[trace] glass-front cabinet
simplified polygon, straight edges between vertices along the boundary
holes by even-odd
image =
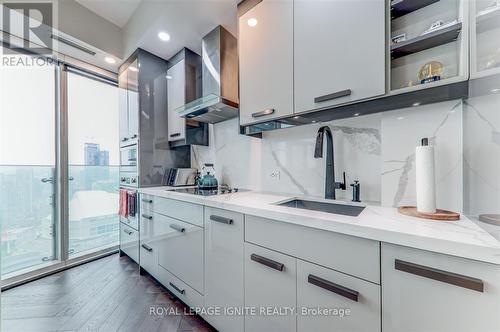
[[[476,78],[488,75],[500,73],[500,0],[477,0],[471,2],[471,55],[471,78]]]
[[[467,80],[468,76],[469,22],[468,18],[469,6],[469,0],[428,0],[424,1],[406,0],[392,0],[390,7],[390,34],[388,38],[389,49],[388,68],[391,93],[402,93],[460,81]]]

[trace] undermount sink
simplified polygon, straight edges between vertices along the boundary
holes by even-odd
[[[284,202],[276,203],[276,205],[296,208],[301,209],[311,210],[343,215],[352,216],[358,216],[364,210],[365,206],[360,206],[343,204],[332,202],[324,202],[308,200],[300,199],[293,199]]]

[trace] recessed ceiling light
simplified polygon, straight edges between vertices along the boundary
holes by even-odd
[[[258,24],[258,20],[255,18],[251,18],[247,20],[247,24],[251,27],[254,27]]]
[[[315,123],[316,123],[316,120],[313,120],[310,122]]]
[[[139,71],[137,70],[139,69],[133,66],[131,66],[129,67],[130,71],[135,72]]]
[[[105,57],[104,59],[107,63],[111,64],[115,64],[116,62],[116,60],[114,58],[110,57]]]
[[[356,117],[360,115],[360,113],[354,113],[353,115]]]
[[[500,88],[495,88],[490,90],[492,91],[490,92],[495,93],[499,93],[500,92]]]
[[[159,32],[158,35],[159,39],[163,41],[168,41],[170,40],[170,36],[167,32],[161,31],[163,32]]]
[[[416,102],[411,105],[415,107],[421,105],[421,103],[420,102]]]
[[[166,75],[166,78],[167,80],[171,80],[173,77],[170,75]]]
[[[292,118],[297,119],[299,118],[299,116],[295,116]]]

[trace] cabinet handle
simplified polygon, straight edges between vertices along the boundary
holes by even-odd
[[[262,256],[255,254],[251,254],[251,260],[252,260],[259,263],[279,271],[283,271],[284,267],[284,264],[280,263]]]
[[[185,228],[176,224],[171,224],[169,227],[177,231],[181,232],[185,232]]]
[[[275,109],[271,108],[267,109],[265,109],[265,110],[253,113],[250,115],[254,118],[256,118],[264,116],[273,114],[275,111]]]
[[[124,142],[129,140],[127,139],[129,138],[125,137],[124,138],[123,137],[121,141]]]
[[[181,289],[175,285],[171,282],[169,282],[169,285],[173,288],[178,292],[181,294],[184,294],[185,292],[185,290],[183,289]]]
[[[233,223],[233,221],[232,219],[219,216],[215,215],[211,215],[210,218],[210,220],[215,221],[221,223],[227,224],[229,225]]]
[[[358,303],[359,292],[350,289],[332,282],[311,274],[308,274],[308,282],[314,285],[342,296],[350,299]]]
[[[152,248],[145,244],[142,244],[141,247],[147,251],[150,252],[154,251],[153,250]]]
[[[151,220],[153,219],[153,216],[145,214],[142,214],[142,217],[146,219]]]
[[[134,139],[138,137],[138,135],[136,134],[133,135],[129,138]]]
[[[317,103],[327,101],[338,98],[351,95],[352,91],[349,89],[345,89],[347,90],[344,90],[321,96],[316,97],[314,98],[314,102]]]
[[[125,233],[129,235],[129,236],[133,234],[133,232],[131,231],[123,230],[124,232]]]
[[[395,269],[401,271],[446,283],[465,288],[480,292],[484,292],[484,286],[483,281],[479,279],[458,274],[451,272],[446,271],[420,265],[396,259],[395,262]]]
[[[142,199],[142,202],[150,204],[154,202],[153,201],[152,199]]]
[[[170,134],[170,137],[177,137],[181,135],[181,133],[173,133],[175,134]]]

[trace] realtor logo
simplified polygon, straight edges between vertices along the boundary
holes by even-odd
[[[4,36],[4,53],[44,54],[48,54],[52,53],[52,32],[54,16],[53,15],[53,3],[49,1],[41,2],[11,2],[7,1],[2,4],[3,31],[7,32]]]

